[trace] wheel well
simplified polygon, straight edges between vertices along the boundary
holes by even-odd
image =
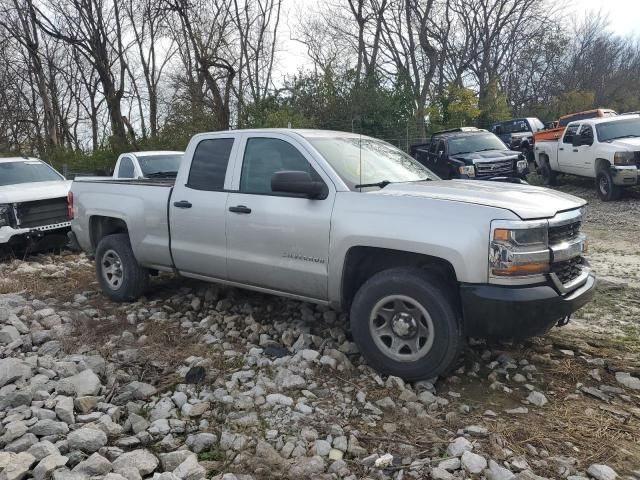
[[[101,239],[108,235],[119,233],[128,233],[128,228],[124,220],[118,218],[101,216],[92,216],[90,219],[90,236],[92,248],[95,249],[99,243]]]
[[[601,170],[609,168],[611,164],[608,160],[600,158],[599,158],[597,159],[596,160],[595,167],[595,171],[596,173],[600,171]]]
[[[342,304],[344,309],[348,309],[357,291],[370,277],[379,272],[390,268],[407,266],[420,268],[431,273],[441,282],[448,287],[451,292],[455,292],[455,298],[458,296],[457,280],[453,266],[447,261],[437,257],[416,253],[383,248],[359,246],[350,248],[346,256],[342,279]]]

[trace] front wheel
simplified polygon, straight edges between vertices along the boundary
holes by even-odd
[[[127,234],[113,234],[105,237],[100,241],[96,250],[96,271],[97,279],[104,294],[116,302],[134,301],[143,294],[148,285],[148,270],[139,266],[134,256]]]
[[[454,303],[450,295],[439,287],[425,272],[415,268],[395,268],[380,272],[371,277],[358,291],[351,307],[350,322],[354,339],[367,362],[375,369],[384,374],[397,376],[409,381],[432,378],[448,372],[454,366],[463,345],[462,333]]]
[[[555,186],[556,182],[556,173],[552,170],[548,160],[543,160],[540,169],[541,174],[545,186]]]
[[[607,201],[618,200],[622,194],[622,188],[614,184],[612,175],[609,169],[602,169],[597,173],[596,180],[596,188],[599,198],[603,201]]]

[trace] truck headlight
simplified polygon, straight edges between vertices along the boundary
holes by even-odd
[[[9,226],[10,224],[10,218],[11,206],[9,205],[4,204],[0,204],[0,227]]]
[[[528,168],[528,162],[525,160],[518,160],[517,163],[517,168],[518,172],[522,172]]]
[[[635,166],[635,152],[616,152],[614,155],[614,166]]]
[[[493,224],[489,256],[490,275],[494,277],[521,277],[548,273],[550,264],[550,251],[548,247],[548,228],[546,222],[520,222],[498,221]]]
[[[470,177],[475,177],[475,167],[472,165],[468,165],[466,166],[462,166],[458,167],[458,170],[461,175],[466,175]]]

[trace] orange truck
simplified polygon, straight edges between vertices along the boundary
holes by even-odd
[[[600,108],[566,115],[559,118],[554,128],[544,130],[534,133],[533,138],[535,143],[539,141],[556,141],[561,137],[567,125],[571,122],[593,118],[618,116],[614,110],[608,109],[602,109]]]

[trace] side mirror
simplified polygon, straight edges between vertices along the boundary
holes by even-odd
[[[318,181],[314,181],[309,173],[304,171],[280,171],[274,173],[271,178],[271,191],[276,192],[305,195],[309,198],[314,199],[326,198],[322,194],[326,192],[324,183]]]

